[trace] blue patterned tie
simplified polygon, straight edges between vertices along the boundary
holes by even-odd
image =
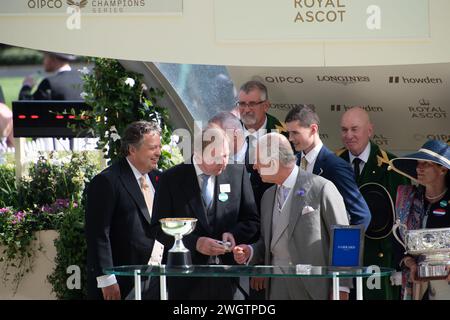
[[[213,195],[212,189],[210,188],[208,188],[208,182],[210,177],[211,176],[203,173],[201,174],[202,182],[202,188],[201,192],[203,200],[207,209],[210,207],[212,201]]]

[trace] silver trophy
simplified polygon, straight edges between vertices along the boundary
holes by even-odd
[[[196,225],[197,219],[193,218],[165,218],[160,220],[162,230],[167,234],[174,237],[175,241],[173,247],[169,250],[167,264],[168,266],[187,267],[192,266],[192,261],[191,257],[190,252],[184,245],[182,241],[183,236],[190,234],[194,230]]]
[[[412,255],[417,257],[418,273],[418,277],[426,280],[439,279],[445,279],[448,274],[447,266],[450,266],[450,228],[423,229],[413,230],[407,230],[406,225],[402,224],[397,220],[393,228],[393,233],[395,237],[403,246],[408,254]],[[398,228],[406,241],[404,242],[399,238],[396,232]]]

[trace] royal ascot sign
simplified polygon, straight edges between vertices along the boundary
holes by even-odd
[[[156,15],[160,16],[171,15],[182,15],[183,5],[183,0],[12,0],[2,2],[2,8],[0,15],[11,16],[20,16],[25,15],[29,16],[38,15],[66,15],[76,10],[82,14],[99,16],[100,15]]]
[[[430,37],[429,26],[429,0],[285,0],[215,0],[215,12],[216,34],[217,40],[230,42],[241,41],[294,41],[298,40],[375,39],[425,39]]]

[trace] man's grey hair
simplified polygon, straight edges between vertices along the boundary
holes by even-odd
[[[311,124],[317,124],[319,127],[320,121],[319,117],[317,114],[314,109],[315,109],[313,105],[298,105],[291,109],[286,116],[285,120],[285,124],[286,123],[294,121],[299,121],[301,127],[306,127],[306,128],[310,127]]]
[[[241,121],[236,116],[229,112],[220,112],[213,117],[207,122],[211,124],[216,124],[224,130],[230,129],[237,130],[242,130],[243,132],[243,127]]]
[[[260,100],[268,100],[268,92],[267,88],[264,84],[259,81],[255,80],[252,80],[245,83],[240,87],[240,91],[244,92],[247,94],[251,91],[257,89],[261,92]]]
[[[139,148],[142,144],[144,135],[149,133],[161,135],[161,129],[156,122],[141,121],[137,121],[128,125],[124,131],[123,135],[121,138],[121,148],[120,148],[122,156],[127,156],[130,154],[129,150],[130,146],[134,146],[135,148]]]
[[[227,142],[226,133],[220,126],[216,125],[214,126],[207,126],[202,129],[201,133],[197,133],[195,137],[194,144],[194,152],[199,155],[203,155],[206,148],[210,145],[214,143],[217,148],[223,148],[223,142]]]
[[[263,150],[263,154],[268,160],[272,159],[279,160],[282,165],[287,166],[291,164],[296,162],[296,157],[293,152],[292,148],[289,142],[286,137],[278,133],[273,132],[261,136],[258,140],[258,148],[259,146],[258,154],[261,155],[260,150]]]

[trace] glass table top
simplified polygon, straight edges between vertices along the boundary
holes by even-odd
[[[276,277],[325,278],[329,278],[336,277],[343,278],[379,276],[390,276],[395,270],[390,268],[370,267],[332,267],[304,265],[282,266],[256,266],[234,265],[193,265],[188,268],[177,267],[142,265],[129,265],[127,266],[120,266],[104,269],[105,274],[114,274],[120,276],[132,276],[139,274],[142,276],[166,276],[189,277],[238,277],[242,276],[263,277]]]

